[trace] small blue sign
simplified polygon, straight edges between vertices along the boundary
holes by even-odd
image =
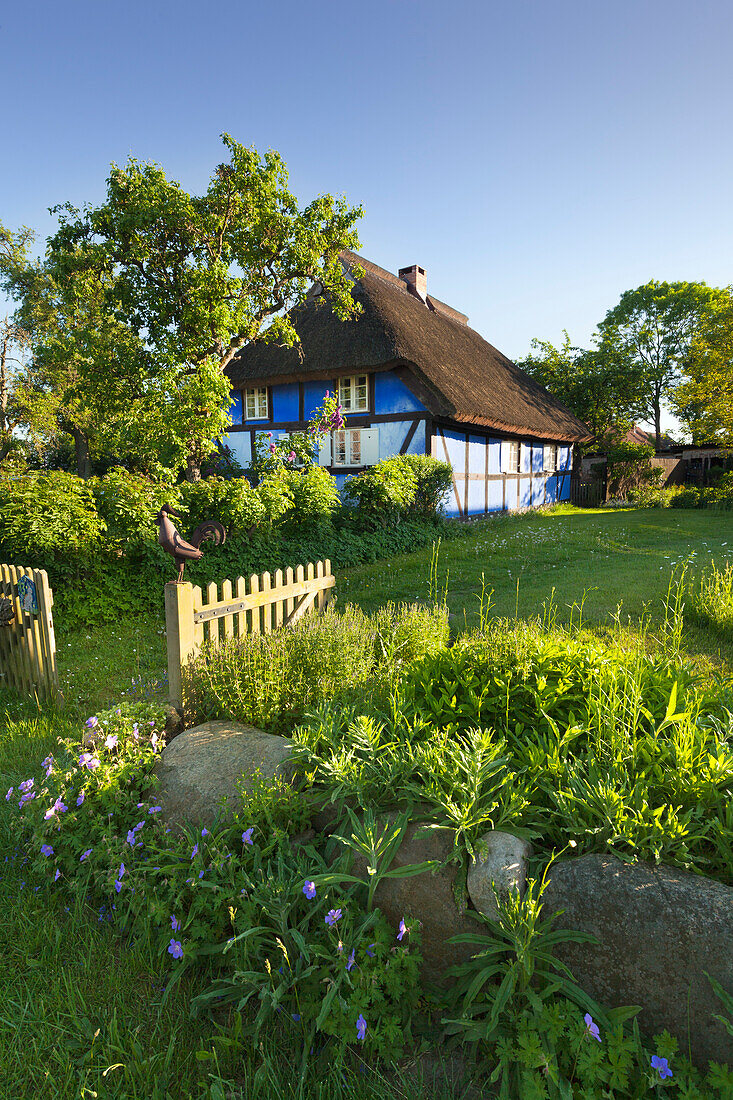
[[[22,577],[18,579],[18,594],[21,606],[23,611],[29,614],[38,614],[38,607],[35,582],[27,577]]]

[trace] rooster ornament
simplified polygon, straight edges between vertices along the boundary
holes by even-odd
[[[164,505],[155,517],[159,528],[158,541],[163,550],[173,557],[178,567],[178,574],[175,583],[182,583],[186,561],[199,561],[204,555],[199,547],[203,541],[210,540],[216,545],[224,544],[226,537],[226,530],[220,522],[212,520],[206,521],[198,526],[192,534],[189,542],[184,540],[169,517],[178,515],[168,505]]]

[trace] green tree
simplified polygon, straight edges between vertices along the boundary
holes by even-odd
[[[661,409],[679,382],[694,339],[712,314],[726,303],[727,291],[709,287],[705,283],[679,282],[672,283],[653,281],[623,293],[617,306],[609,310],[599,328],[601,335],[612,342],[617,352],[638,375],[642,397],[639,411],[643,419],[654,422],[657,450],[661,444]]]
[[[143,469],[158,456],[196,481],[202,462],[229,427],[230,386],[224,370],[240,348],[257,339],[291,346],[299,340],[287,312],[303,302],[312,283],[320,283],[338,317],[345,319],[358,310],[339,256],[343,249],[359,247],[354,224],[363,211],[329,195],[320,195],[302,210],[288,188],[287,170],[280,154],[271,151],[262,156],[224,135],[230,161],[217,167],[203,196],[189,195],[157,165],[130,160],[124,167],[113,166],[108,179],[106,203],[80,210],[68,205],[53,208],[60,221],[37,273],[46,281],[30,279],[28,265],[6,259],[3,269],[6,287],[21,300],[21,310],[42,312],[47,299],[43,345],[56,348],[59,330],[66,355],[73,346],[78,379],[72,387],[75,397],[92,411],[100,400],[115,400],[105,420],[97,416],[94,425]],[[85,322],[77,332],[68,320],[82,315],[89,301],[105,315],[101,348],[88,346],[94,327]],[[111,344],[109,337],[124,331],[124,340]]]
[[[564,330],[564,342],[559,349],[547,341],[533,340],[530,353],[520,366],[579,417],[589,428],[597,441],[613,430],[624,430],[630,426],[638,411],[640,396],[638,375],[621,354],[615,342],[609,338],[596,340],[596,348],[585,350],[572,345],[568,333]]]
[[[689,352],[684,362],[684,377],[673,392],[672,399],[675,413],[692,436],[694,443],[733,444],[733,288],[727,288],[728,301],[705,320],[691,342]]]

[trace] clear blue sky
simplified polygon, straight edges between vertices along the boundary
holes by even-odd
[[[158,162],[189,191],[203,190],[215,164],[224,158],[218,134],[226,130],[244,144],[279,149],[288,164],[293,189],[303,204],[321,191],[343,194],[366,209],[360,228],[363,255],[391,270],[417,262],[427,269],[429,291],[469,315],[471,325],[512,358],[523,357],[533,336],[559,342],[564,328],[581,345],[623,291],[653,278],[702,280],[721,287],[733,282],[733,141],[733,6],[726,0],[614,0],[532,0],[516,3],[379,0],[364,4],[227,2],[69,0],[64,4],[4,5],[0,17],[3,97],[0,219],[11,228],[29,224],[44,238],[54,227],[46,208],[61,201],[101,201],[109,164],[133,156]]]

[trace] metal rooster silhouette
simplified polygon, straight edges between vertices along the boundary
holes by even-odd
[[[204,556],[199,546],[205,540],[213,541],[216,546],[226,541],[226,530],[219,521],[209,520],[199,525],[192,534],[188,543],[183,539],[171,520],[168,516],[178,516],[169,505],[164,505],[155,517],[159,528],[158,541],[164,551],[171,555],[178,566],[178,574],[175,583],[182,583],[186,561],[198,561]]]

